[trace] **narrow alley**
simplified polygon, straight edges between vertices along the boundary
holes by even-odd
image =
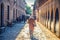
[[[1,34],[0,37],[1,37],[0,40],[31,40],[30,37],[29,31],[29,27],[27,26],[29,26],[27,22],[26,24],[23,22],[19,23],[16,24],[12,26],[14,27],[9,28],[6,28],[5,33]],[[34,31],[33,36],[34,40],[46,40],[46,38],[44,34],[41,29],[40,29],[38,25],[36,25],[38,26],[34,28]]]
[[[4,30],[6,31],[0,35],[0,40],[32,40],[32,39],[30,39],[29,26],[27,22],[26,23],[22,22],[21,23],[17,23],[12,26],[14,27],[8,27]],[[36,23],[36,26],[34,28],[33,36],[33,40],[56,40],[60,40],[59,38],[58,38],[48,30],[45,29],[47,28],[43,28],[38,25],[40,25],[37,21]],[[43,25],[41,25],[41,26],[42,26]]]
[[[0,0],[0,40],[60,40],[60,1],[58,0]]]

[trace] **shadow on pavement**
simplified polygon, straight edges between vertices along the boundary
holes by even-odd
[[[12,26],[14,27],[6,27],[5,32],[1,34],[0,35],[0,40],[15,40],[17,36],[21,31],[25,25],[25,23],[23,22],[19,23],[17,23]]]
[[[37,39],[33,36],[29,38],[31,38],[31,40],[39,40]]]

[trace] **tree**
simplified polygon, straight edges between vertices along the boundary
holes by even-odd
[[[27,5],[26,6],[26,14],[30,14],[31,16],[32,11],[31,7]]]

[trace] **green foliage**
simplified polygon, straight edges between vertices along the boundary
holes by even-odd
[[[31,14],[32,12],[31,7],[27,5],[26,6],[26,14]]]

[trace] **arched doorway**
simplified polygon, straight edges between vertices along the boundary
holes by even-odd
[[[53,11],[52,9],[51,15],[51,19],[50,26],[50,31],[51,29],[51,24],[53,20]]]
[[[1,27],[4,26],[4,4],[2,2],[1,7]]]
[[[57,7],[55,14],[55,22],[54,31],[56,34],[56,24],[59,20],[59,14],[58,9]]]

